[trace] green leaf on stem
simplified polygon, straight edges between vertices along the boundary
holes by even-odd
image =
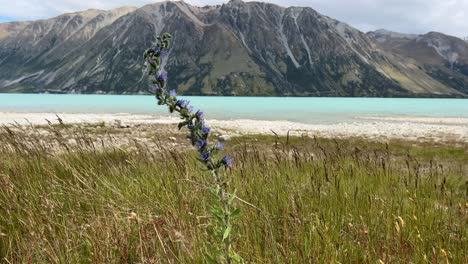
[[[228,225],[225,231],[224,230],[223,239],[222,238],[223,242],[227,237],[228,239],[228,237],[230,233],[232,228],[230,224],[229,227]]]
[[[240,210],[241,209],[237,208],[235,210],[231,212],[230,216],[234,217],[235,216],[239,215],[240,214]]]

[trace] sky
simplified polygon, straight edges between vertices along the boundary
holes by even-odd
[[[468,37],[468,0],[263,0],[284,6],[309,6],[323,14],[347,23],[365,32],[382,28],[403,33],[422,34],[432,31],[436,31],[460,37]],[[139,7],[149,3],[157,2],[157,0],[0,0],[0,22],[48,18],[68,12],[83,10],[92,8],[101,9],[110,9],[123,6],[135,6]],[[190,4],[202,6],[207,5],[222,4],[228,0],[185,0]]]

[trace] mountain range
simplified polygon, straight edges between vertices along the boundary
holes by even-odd
[[[353,96],[398,97],[468,97],[468,43],[458,38],[434,32],[421,35],[412,35],[380,30],[364,33],[344,23],[321,14],[308,7],[283,7],[268,3],[234,0],[222,5],[198,7],[182,2],[160,2],[139,8],[127,7],[111,10],[91,10],[64,14],[54,18],[36,21],[0,23],[0,92],[100,93],[137,94],[148,93],[149,82],[143,71],[143,51],[150,47],[155,35],[167,32],[174,36],[170,58],[165,68],[170,75],[169,89],[176,89],[179,94],[190,95],[287,96]]]

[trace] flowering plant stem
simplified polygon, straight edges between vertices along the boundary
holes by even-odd
[[[215,157],[223,150],[224,146],[218,142],[214,145],[210,145],[209,138],[211,128],[206,125],[204,118],[204,113],[200,110],[194,111],[188,100],[178,99],[175,89],[167,92],[165,88],[167,83],[168,75],[163,66],[169,54],[172,35],[167,33],[156,37],[157,41],[150,48],[145,51],[144,55],[147,74],[151,77],[152,87],[158,101],[158,105],[166,105],[170,113],[177,112],[181,120],[178,126],[179,130],[185,127],[189,130],[188,138],[192,145],[196,147],[199,153],[198,160],[211,172],[213,184],[211,190],[216,202],[210,209],[211,213],[217,221],[217,223],[211,233],[215,243],[212,248],[212,254],[206,255],[209,261],[215,263],[225,263],[230,264],[234,262],[244,262],[232,249],[232,219],[239,214],[239,209],[234,208],[233,202],[236,198],[235,194],[228,193],[228,182],[225,171],[233,166],[233,161],[232,157],[226,155],[219,159]]]
[[[232,207],[229,195],[225,190],[229,189],[228,188],[228,183],[222,179],[219,171],[212,171],[213,175],[215,179],[218,192],[217,194],[219,201],[222,205],[222,224],[224,232],[228,232],[227,234],[223,234],[224,246],[224,253],[226,261],[228,264],[232,263],[231,258],[231,237],[230,233],[231,228],[230,217],[232,213],[231,208]]]

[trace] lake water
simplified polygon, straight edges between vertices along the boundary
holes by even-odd
[[[468,99],[425,99],[383,98],[325,98],[261,97],[180,97],[190,101],[196,109],[201,109],[205,112],[208,119],[219,119],[223,120],[236,119],[275,120],[283,120],[306,123],[324,123],[353,122],[366,117],[392,117],[396,116],[411,117],[459,117],[468,118]],[[132,95],[64,95],[42,94],[0,94],[0,112],[31,113],[115,113],[148,114],[163,116],[170,116],[165,107],[157,105],[154,96]]]

